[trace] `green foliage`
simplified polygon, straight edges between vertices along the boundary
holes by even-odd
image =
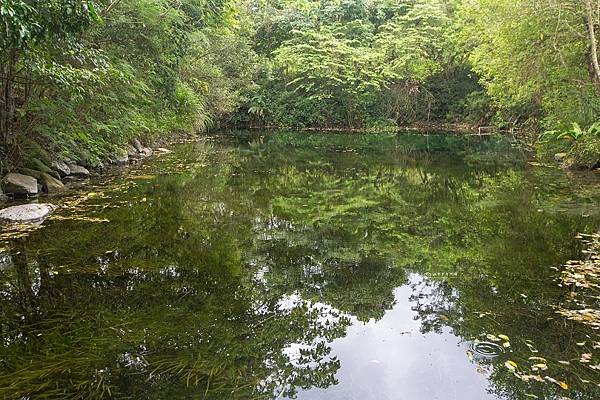
[[[584,7],[569,0],[534,3],[526,1],[461,1],[429,1],[415,0],[398,3],[381,0],[322,1],[318,2],[272,0],[255,4],[250,2],[242,13],[252,28],[245,33],[250,39],[262,65],[254,79],[257,85],[241,98],[241,106],[234,122],[252,124],[323,127],[366,127],[378,121],[394,121],[399,124],[421,121],[445,121],[528,128],[564,129],[574,121],[584,125],[592,124],[600,111],[600,98],[596,81],[591,79],[590,48]],[[600,15],[592,9],[592,23],[599,31]]]
[[[573,123],[571,129],[563,130],[548,131],[540,135],[539,145],[541,152],[551,156],[552,151],[556,152],[561,151],[565,152],[567,155],[565,163],[568,167],[586,169],[596,168],[600,163],[600,121],[591,125],[586,129],[581,128],[578,123]]]
[[[30,139],[41,144],[54,154],[76,159],[84,152],[98,162],[135,137],[151,140],[179,133],[192,133],[208,129],[230,113],[237,101],[237,91],[244,86],[252,58],[246,58],[246,63],[236,64],[245,54],[236,50],[237,60],[228,60],[225,55],[231,48],[243,46],[245,42],[238,40],[230,3],[226,1],[207,2],[198,0],[185,0],[176,4],[168,0],[98,1],[51,2],[4,1],[0,12],[5,30],[2,55],[12,69],[3,71],[5,77],[11,75],[10,89],[2,110],[3,152],[8,148],[20,148],[15,144]],[[20,152],[13,152],[15,159]]]
[[[440,1],[413,1],[397,5],[383,0],[339,2],[331,1],[309,4],[301,2],[266,2],[263,8],[250,8],[247,12],[248,18],[257,24],[255,32],[251,37],[260,55],[266,72],[257,76],[258,87],[245,96],[246,100],[241,104],[241,112],[249,112],[248,122],[270,125],[310,127],[392,127],[398,123],[411,122],[417,119],[447,119],[451,102],[458,104],[473,90],[480,90],[479,86],[470,87],[451,100],[445,100],[443,90],[434,93],[427,88],[428,82],[452,63],[448,57],[446,33],[450,26],[451,11]],[[448,104],[447,108],[436,109],[432,116],[432,106],[434,102]],[[452,85],[456,79],[452,74],[444,76]],[[237,117],[243,122],[245,117],[240,113]]]
[[[100,20],[93,1],[83,0],[48,0],[41,2],[34,0],[3,0],[0,5],[0,23],[2,31],[0,38],[0,45],[3,51],[9,51],[16,50],[20,51],[29,50],[35,47],[47,44],[54,40],[70,36],[78,32],[92,22]]]
[[[373,92],[377,92],[384,83],[382,75],[378,73],[376,55],[364,48],[358,47],[356,42],[349,39],[338,39],[335,31],[329,28],[323,28],[319,31],[313,30],[297,33],[294,38],[284,43],[275,53],[274,66],[282,69],[285,85],[294,93],[313,103],[317,103],[324,113],[322,117],[325,124],[330,121],[344,124],[348,126],[362,126],[360,119],[365,113],[360,108],[366,103]],[[335,114],[342,113],[342,118],[335,118]]]
[[[600,97],[594,80],[590,78],[589,64],[590,60],[586,20],[582,3],[566,0],[556,1],[544,0],[539,2],[504,0],[478,0],[460,2],[458,23],[461,28],[456,33],[457,41],[466,51],[474,71],[478,73],[497,111],[499,124],[540,124],[547,129],[566,128],[574,121],[586,126],[594,122],[600,110]]]

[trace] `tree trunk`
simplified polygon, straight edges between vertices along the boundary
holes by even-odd
[[[597,37],[596,39],[595,25],[597,16],[595,14],[592,4],[592,0],[584,0],[586,8],[586,20],[588,33],[590,44],[590,58],[592,78],[598,92],[600,93],[600,63],[598,58]]]
[[[0,133],[2,136],[3,143],[6,145],[13,134],[13,129],[15,114],[14,82],[15,76],[15,72],[17,61],[17,53],[16,49],[12,49],[9,53],[3,71],[3,76],[4,84],[2,90],[2,108],[0,118]]]

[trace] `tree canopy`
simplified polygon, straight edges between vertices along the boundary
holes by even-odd
[[[380,0],[216,0],[76,0],[62,1],[2,0],[0,10],[2,28],[0,57],[2,86],[0,97],[3,159],[9,160],[16,149],[32,149],[36,144],[64,157],[77,158],[83,147],[98,161],[133,137],[154,138],[180,132],[194,132],[222,126],[273,126],[327,128],[365,128],[394,129],[400,125],[418,123],[446,123],[516,127],[538,130],[568,129],[574,122],[585,128],[595,123],[600,112],[600,70],[598,56],[600,14],[597,0],[406,0],[402,1]]]

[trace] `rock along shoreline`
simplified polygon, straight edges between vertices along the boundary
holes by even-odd
[[[36,225],[40,224],[55,211],[58,207],[50,203],[40,202],[39,195],[55,195],[67,193],[71,186],[87,181],[90,177],[102,175],[106,167],[102,162],[94,166],[82,156],[78,162],[64,159],[56,159],[46,163],[39,161],[39,167],[35,169],[31,168],[19,168],[3,176],[0,181],[0,204],[9,205],[11,199],[14,200],[29,201],[29,203],[0,208],[0,225],[19,225],[23,224]],[[169,149],[162,147],[153,148],[143,145],[138,139],[134,139],[127,148],[116,152],[107,159],[108,164],[120,167],[139,164],[145,159],[155,154],[161,155],[171,153]]]

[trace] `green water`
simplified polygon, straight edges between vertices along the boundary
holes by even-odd
[[[443,400],[600,398],[598,331],[558,316],[556,306],[569,303],[569,290],[558,285],[563,262],[581,256],[578,232],[596,232],[600,227],[600,182],[592,175],[568,175],[553,166],[533,166],[521,150],[500,139],[471,137],[373,134],[315,134],[284,132],[229,132],[201,142],[174,146],[172,154],[149,160],[144,166],[118,172],[86,189],[52,201],[64,206],[39,229],[18,237],[5,230],[0,245],[0,397],[4,399],[370,399]],[[580,363],[581,354],[593,354],[591,363]],[[522,380],[523,375],[539,376],[543,382]],[[517,365],[517,376],[505,365],[509,360]],[[548,369],[532,371],[541,362]]]

